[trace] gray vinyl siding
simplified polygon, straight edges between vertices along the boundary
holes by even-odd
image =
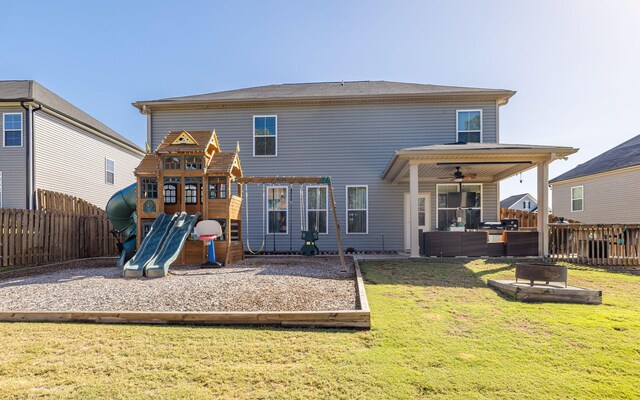
[[[572,219],[583,223],[596,224],[610,224],[614,223],[629,224],[640,224],[640,169],[633,169],[599,176],[587,177],[566,182],[555,183],[552,187],[552,207],[554,215]],[[571,212],[571,188],[576,186],[583,186],[584,205],[583,211]]]
[[[24,109],[17,107],[0,107],[0,171],[2,171],[2,208],[25,208],[27,195],[26,170],[27,163],[26,128],[26,119]],[[22,113],[23,130],[22,147],[4,147],[3,113]]]
[[[135,181],[134,170],[142,158],[138,155],[84,130],[59,119],[51,114],[40,111],[35,113],[34,119],[35,153],[36,160],[35,173],[35,182],[36,188],[51,190],[82,198],[104,209],[109,198],[117,191]],[[113,185],[105,183],[105,157],[115,161],[115,180]]]
[[[358,250],[377,250],[382,248],[382,234],[386,250],[401,250],[404,246],[404,193],[409,191],[409,184],[392,185],[381,180],[380,176],[396,149],[440,143],[450,143],[456,141],[456,109],[483,109],[483,138],[485,142],[496,142],[496,107],[494,102],[481,103],[348,105],[246,108],[179,111],[154,111],[151,116],[152,148],[156,149],[169,130],[216,130],[223,151],[233,151],[238,141],[241,147],[240,158],[245,176],[331,176],[332,180],[344,247],[352,247]],[[368,234],[346,234],[346,185],[368,185],[369,211]],[[278,157],[253,157],[253,115],[278,115]],[[249,184],[249,213],[249,220],[243,224],[245,239],[247,225],[252,248],[258,248],[264,235],[261,186]],[[301,246],[300,233],[299,185],[294,185],[289,212],[289,235],[275,235],[275,250],[289,250],[291,241],[294,251]],[[484,220],[497,220],[497,184],[485,184],[483,188]],[[333,220],[329,214],[329,235],[321,235],[318,245],[322,250],[337,250]],[[420,191],[431,192],[432,229],[437,221],[435,213],[435,184],[421,183]],[[266,250],[273,250],[274,235],[268,235]]]

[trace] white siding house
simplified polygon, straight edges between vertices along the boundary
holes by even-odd
[[[640,224],[640,134],[565,173],[551,180],[552,194],[554,215],[590,224]]]
[[[81,198],[101,207],[105,206],[108,199],[114,192],[135,181],[133,171],[144,154],[138,146],[34,81],[0,81],[0,113],[2,128],[2,145],[0,149],[0,208],[28,208],[36,206],[34,192],[38,189],[51,190]]]

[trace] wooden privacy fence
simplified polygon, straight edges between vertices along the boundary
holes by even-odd
[[[113,228],[107,218],[104,210],[81,199],[49,191],[37,190],[38,210],[10,209],[0,209],[0,268],[25,265],[33,265],[91,257],[112,256],[117,255],[117,241],[109,232]]]
[[[525,211],[521,210],[515,210],[507,208],[500,208],[500,219],[518,219],[519,223],[519,227],[526,228],[533,228],[537,227],[537,222],[538,214],[534,212]],[[561,220],[561,217],[549,215],[549,223],[555,223]],[[578,221],[567,219],[563,220],[570,223],[579,223]]]
[[[572,262],[600,266],[635,266],[640,265],[639,247],[640,243],[640,225],[618,225],[614,224],[606,225],[580,224],[555,224],[550,224],[549,256],[555,260]]]
[[[36,193],[37,199],[37,209],[42,210],[57,211],[82,215],[95,215],[106,216],[104,210],[97,206],[85,200],[65,194],[41,189],[38,189]]]

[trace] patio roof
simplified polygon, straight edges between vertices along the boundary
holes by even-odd
[[[418,175],[421,181],[431,181],[445,183],[452,179],[456,167],[460,167],[461,172],[466,176],[465,182],[496,182],[510,177],[534,167],[539,163],[564,158],[579,150],[573,147],[518,144],[480,143],[454,143],[452,144],[437,144],[396,150],[382,175],[382,179],[392,183],[407,182],[409,178],[409,165],[418,164]]]

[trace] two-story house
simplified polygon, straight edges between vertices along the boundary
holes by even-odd
[[[540,185],[546,185],[547,164],[553,160],[575,152],[574,148],[499,144],[499,110],[516,93],[510,90],[469,88],[379,81],[271,85],[198,95],[136,102],[134,106],[147,116],[147,135],[151,148],[155,150],[169,131],[216,130],[222,148],[229,151],[240,145],[243,170],[246,176],[330,176],[333,184],[344,247],[359,250],[406,250],[417,256],[419,232],[455,228],[476,229],[482,221],[496,221],[499,217],[499,181],[536,166],[541,170]],[[326,186],[304,187],[301,197],[297,186],[249,186],[244,203],[249,216],[243,223],[243,238],[249,238],[254,248],[264,241],[268,250],[284,251],[299,248],[301,219],[320,232],[319,246],[325,251],[337,248],[328,206]]]
[[[133,171],[145,153],[137,145],[33,80],[17,80],[13,81],[0,81],[0,208],[35,208],[35,191],[41,188],[82,198],[103,208],[116,189],[135,181]]]
[[[640,224],[640,204],[637,199],[640,194],[640,134],[620,144],[562,174],[551,180],[554,215],[590,224]]]
[[[537,209],[537,202],[534,196],[528,193],[524,193],[510,196],[500,201],[500,208],[504,208],[513,210],[532,212]]]

